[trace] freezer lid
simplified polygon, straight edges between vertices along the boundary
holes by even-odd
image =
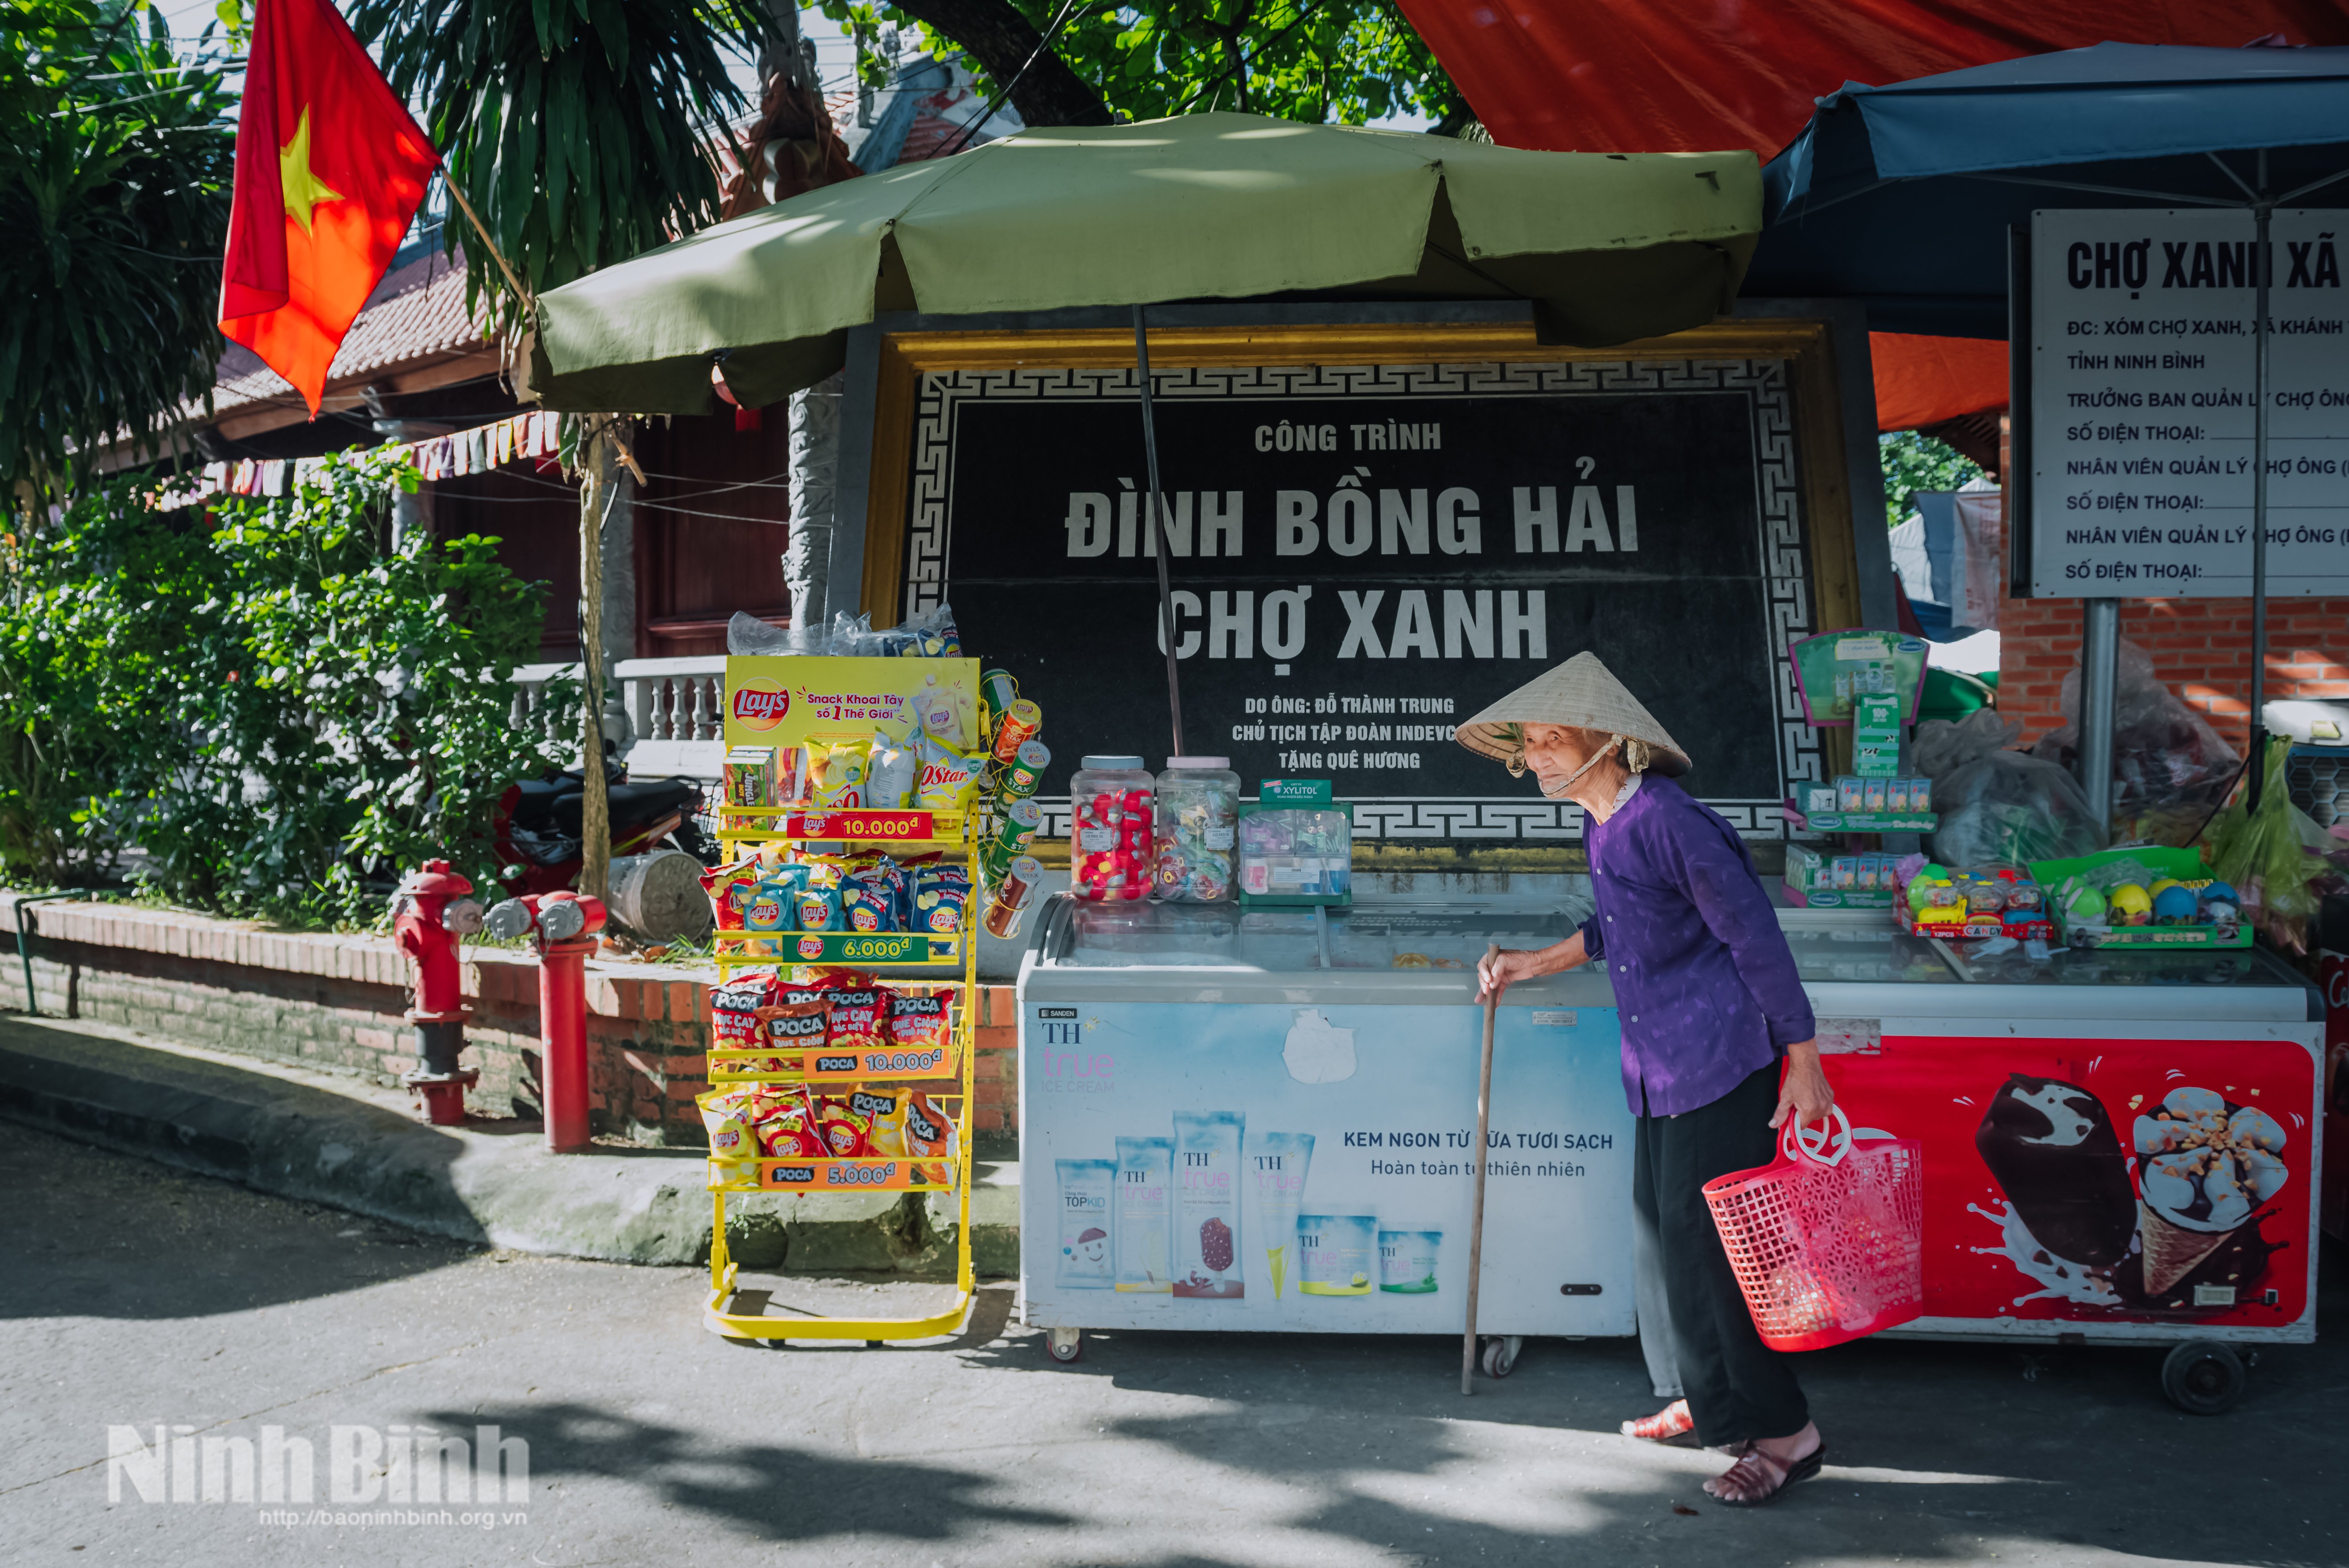
[[[1588,902],[1572,897],[1362,898],[1350,907],[1247,909],[1221,904],[1081,902],[1056,894],[1039,924],[1031,953],[1040,969],[1201,969],[1297,975],[1340,972],[1467,974],[1490,944],[1515,949],[1547,947],[1571,935],[1588,915]]]
[[[1881,912],[1783,912],[1782,924],[1816,1011],[1838,1016],[1863,1016],[2292,1022],[2323,1021],[2322,994],[2289,966],[2261,949],[2060,949],[2037,961],[2019,947],[1986,955],[1984,941],[1950,942],[1910,936],[1887,924]]]

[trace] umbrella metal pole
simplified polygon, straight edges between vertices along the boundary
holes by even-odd
[[[1155,436],[1144,307],[1139,304],[1133,307],[1138,372],[1137,380],[1144,442],[1147,490],[1143,504],[1151,533],[1159,590],[1161,640],[1164,650],[1171,713],[1174,756],[1185,756],[1179,685],[1178,662],[1168,570],[1168,540],[1163,516],[1164,506]]]
[[[2270,295],[2272,268],[2271,232],[2271,203],[2262,199],[2254,204],[2255,230],[2254,418],[2253,460],[2252,634],[2247,806],[2255,810],[2261,803],[2265,776],[2264,690],[2267,656],[2268,435],[2270,390]],[[2260,154],[2260,183],[2263,195],[2266,189],[2266,154]]]
[[[2076,764],[2081,785],[2086,796],[2093,821],[2108,830],[2112,820],[2117,645],[2118,601],[2110,597],[2085,600],[2079,697]]]

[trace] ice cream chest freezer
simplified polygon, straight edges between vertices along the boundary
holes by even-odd
[[[2323,1004],[2315,986],[2262,950],[2079,950],[2034,960],[2020,948],[1916,939],[1884,925],[1880,913],[1785,911],[1780,915],[1816,1013],[1826,1070],[1852,1124],[1920,1140],[1925,1152],[1924,1318],[1903,1332],[2145,1343],[2178,1340],[2306,1341],[2313,1338]]]
[[[1543,947],[1571,934],[1576,917],[1554,903],[1389,903],[1326,910],[1076,903],[1061,896],[1044,907],[1019,975],[1023,1307],[1028,1323],[1056,1329],[1155,1328],[1460,1334],[1464,1322],[1482,1023],[1472,971],[1487,946]],[[1496,1023],[1480,1326],[1489,1335],[1630,1335],[1635,1327],[1630,1245],[1631,1148],[1611,993],[1599,976],[1575,975],[1510,989]]]
[[[1023,1307],[1028,1323],[1058,1330],[1133,1327],[1459,1333],[1463,1314],[1480,1022],[1472,970],[1487,944],[1538,948],[1571,934],[1579,912],[1528,899],[1377,900],[1324,911],[1076,903],[1061,896],[1040,910],[1019,977]],[[1854,1126],[1918,1140],[1926,1150],[1925,1316],[1904,1333],[2044,1339],[2285,1341],[2313,1338],[2321,1002],[2313,985],[2259,950],[2061,953],[2044,961],[1902,935],[1881,912],[1784,910],[1780,917],[1817,1016],[1827,1072]],[[1611,988],[1588,969],[1511,988],[1497,1014],[1480,1328],[1495,1336],[1634,1333],[1630,1236],[1630,1140]]]

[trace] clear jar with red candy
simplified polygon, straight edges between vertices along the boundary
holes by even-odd
[[[1071,779],[1071,891],[1076,898],[1096,902],[1139,901],[1153,891],[1154,857],[1153,777],[1139,755],[1087,755]]]

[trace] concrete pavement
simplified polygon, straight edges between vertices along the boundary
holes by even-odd
[[[989,1288],[965,1335],[916,1347],[751,1349],[699,1329],[700,1274],[471,1248],[9,1127],[0,1127],[0,1527],[11,1563],[597,1564],[680,1561],[863,1568],[1239,1564],[1959,1563],[2334,1564],[2349,1559],[2338,1474],[2349,1427],[2349,1271],[2329,1255],[2325,1341],[2264,1353],[2244,1403],[2227,1418],[2195,1419],[2161,1401],[2152,1353],[1868,1342],[1806,1358],[1805,1373],[1836,1462],[1769,1511],[1734,1514],[1699,1494],[1711,1457],[1631,1444],[1613,1426],[1651,1404],[1630,1342],[1533,1342],[1513,1377],[1461,1400],[1454,1341],[1383,1337],[1100,1336],[1075,1367],[1050,1362],[1040,1336],[1006,1324],[1009,1289]],[[419,1425],[472,1439],[484,1425],[528,1442],[527,1500],[490,1510],[393,1509],[418,1518],[488,1512],[487,1523],[385,1522],[386,1502],[331,1504],[326,1492],[336,1426],[397,1443]],[[141,1501],[133,1478],[109,1501],[109,1426],[191,1439],[290,1434],[314,1443],[326,1523],[285,1522],[251,1502]],[[778,1280],[777,1301],[819,1310],[913,1309],[936,1285]]]
[[[104,1023],[0,1016],[0,1116],[287,1198],[326,1203],[433,1235],[523,1251],[640,1264],[690,1264],[708,1257],[712,1215],[701,1151],[600,1143],[590,1153],[547,1153],[536,1121],[473,1119],[459,1129],[422,1125],[405,1097],[348,1075],[316,1072],[160,1040]],[[909,1278],[952,1279],[958,1207],[943,1195],[760,1193],[729,1197],[729,1248],[748,1266],[891,1272]],[[1017,1269],[1017,1164],[979,1161],[972,1190],[974,1257],[982,1274]]]

